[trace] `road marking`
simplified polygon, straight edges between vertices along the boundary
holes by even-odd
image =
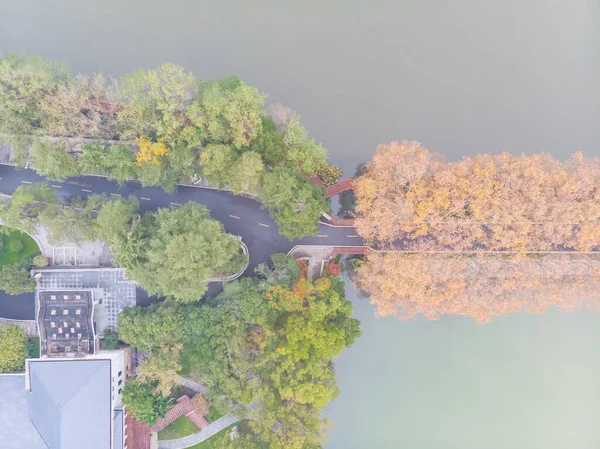
[[[351,238],[358,238],[358,235],[349,235],[346,237]]]
[[[265,224],[259,222],[258,224],[261,226],[265,227],[269,227],[269,225]]]
[[[150,201],[150,198],[142,197],[140,197],[141,200]]]
[[[32,182],[26,181],[20,181],[21,183],[28,184],[32,184]]]
[[[327,238],[328,236],[329,235],[324,235],[321,234],[317,235],[317,237],[322,238]]]
[[[238,216],[232,215],[228,215],[231,217],[235,219],[238,219],[239,221],[240,217]]]
[[[182,206],[181,205],[180,203],[170,202],[170,205],[178,206]]]
[[[56,188],[62,188],[62,186],[56,185],[51,185],[51,187]]]
[[[80,189],[84,192],[93,192],[91,190],[85,189]]]
[[[122,195],[115,193],[110,193],[111,196],[115,196],[119,197]]]

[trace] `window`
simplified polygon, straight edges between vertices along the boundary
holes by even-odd
[[[119,377],[121,377],[122,373],[122,371],[119,371],[118,374]]]
[[[121,394],[122,389],[120,388],[119,387],[118,394]]]
[[[118,385],[121,385],[122,384],[122,380],[119,380],[118,383]]]
[[[65,333],[65,337],[68,339],[70,336],[71,335],[67,333],[66,335]]]
[[[71,333],[75,333],[75,329],[71,327],[71,329],[70,327]]]

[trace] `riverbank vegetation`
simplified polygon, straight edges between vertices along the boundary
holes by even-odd
[[[10,54],[0,58],[0,81],[4,88],[0,93],[0,132],[12,148],[11,159],[23,167],[28,160],[34,170],[50,179],[63,180],[81,173],[102,174],[120,183],[134,178],[145,186],[156,185],[172,192],[178,183],[191,183],[203,177],[216,187],[229,189],[236,194],[251,193],[259,196],[279,226],[281,233],[291,239],[318,232],[318,216],[326,207],[322,185],[334,184],[342,171],[328,163],[326,150],[309,137],[297,114],[280,105],[271,106],[270,115],[264,110],[266,96],[233,75],[213,81],[198,81],[181,67],[168,63],[151,70],[141,69],[118,80],[98,74],[70,76],[64,64],[38,57]]]
[[[376,305],[379,315],[395,314],[406,319],[420,313],[433,320],[442,314],[457,314],[472,317],[482,323],[492,317],[522,310],[540,312],[550,305],[571,309],[589,301],[597,304],[600,300],[600,264],[594,252],[600,250],[600,158],[586,159],[579,153],[563,163],[546,154],[514,156],[508,154],[482,155],[447,164],[414,141],[379,146],[365,173],[356,180],[356,230],[374,248],[358,271],[356,281]]]
[[[351,318],[352,306],[344,297],[343,283],[337,278],[324,278],[314,281],[298,275],[297,268],[287,275],[282,273],[288,265],[276,257],[278,263],[269,271],[281,281],[268,280],[264,275],[248,278],[226,285],[223,293],[198,307],[175,302],[164,302],[145,308],[136,307],[124,310],[118,317],[118,334],[123,341],[150,353],[139,369],[144,373],[154,373],[147,379],[156,382],[155,394],[167,395],[173,386],[173,376],[193,374],[210,388],[209,398],[220,408],[249,418],[247,434],[242,437],[250,444],[266,443],[285,448],[317,447],[322,440],[324,423],[321,410],[338,393],[332,361],[345,347],[350,346],[360,334],[358,321]],[[156,358],[161,360],[161,370],[147,369],[145,365],[157,363]],[[270,429],[277,421],[282,425],[276,432]],[[262,272],[271,275],[263,268]]]

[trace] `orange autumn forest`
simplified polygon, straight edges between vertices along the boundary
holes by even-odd
[[[394,315],[405,319],[420,314],[434,320],[442,314],[456,314],[474,318],[478,322],[487,322],[494,316],[521,311],[540,312],[550,305],[573,309],[587,303],[597,306],[600,296],[600,158],[585,158],[580,152],[562,163],[548,154],[514,156],[506,153],[465,158],[457,162],[446,162],[416,142],[393,142],[379,146],[365,173],[356,180],[356,229],[372,249],[356,273],[355,282],[371,299],[381,316]]]

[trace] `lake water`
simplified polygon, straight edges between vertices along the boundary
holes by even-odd
[[[0,4],[0,52],[20,50],[68,60],[74,71],[101,71],[115,75],[169,61],[181,64],[201,79],[236,74],[270,94],[270,100],[288,105],[299,112],[312,135],[330,149],[331,159],[351,174],[356,164],[370,157],[377,143],[398,139],[417,140],[451,160],[481,152],[510,151],[514,153],[547,151],[563,159],[579,149],[588,155],[600,155],[600,3],[596,0],[506,0],[493,2],[472,0],[272,1],[148,1],[2,0]],[[342,395],[327,409],[334,426],[327,449],[377,448],[438,449],[600,448],[600,397],[597,385],[600,378],[600,315],[585,310],[571,315],[553,309],[540,316],[516,315],[479,326],[466,319],[451,317],[434,322],[376,319],[368,302],[358,300],[347,286],[365,335],[341,356],[336,368]]]

